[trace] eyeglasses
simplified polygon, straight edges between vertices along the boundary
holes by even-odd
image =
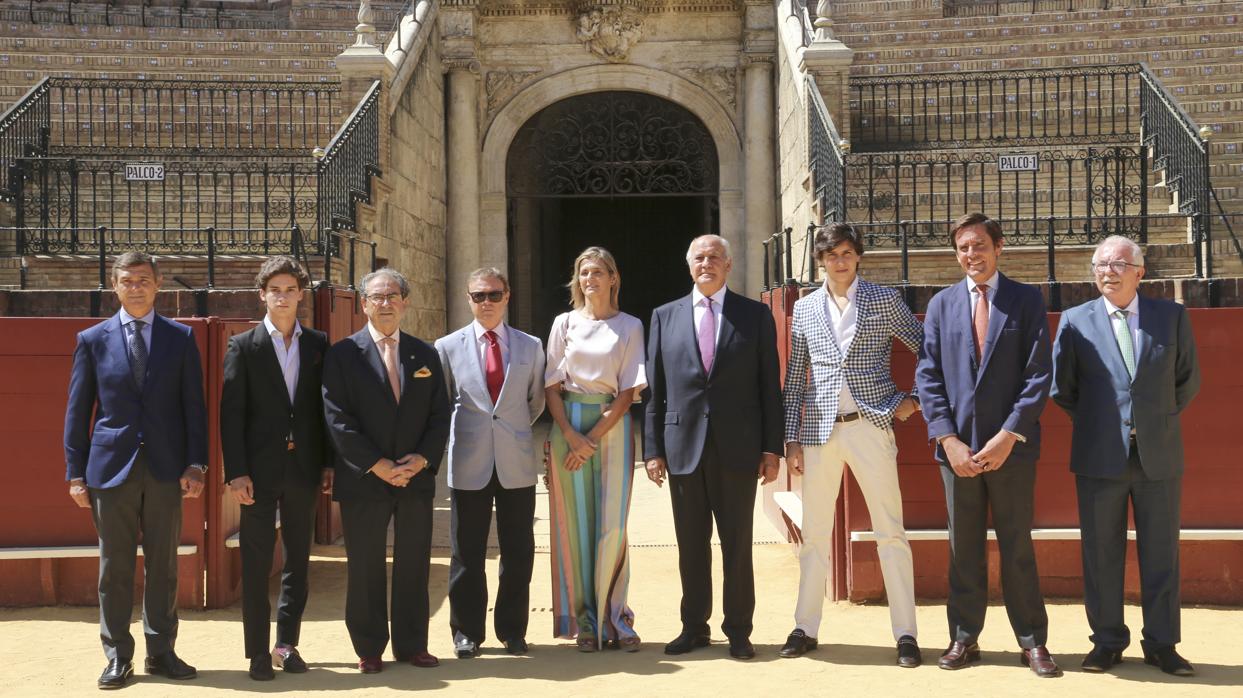
[[[1120,275],[1124,273],[1128,267],[1135,267],[1140,268],[1144,265],[1134,264],[1120,260],[1116,260],[1111,262],[1092,262],[1091,267],[1094,272],[1101,273],[1112,272],[1113,274]]]
[[[398,293],[391,293],[389,294],[374,294],[366,295],[365,298],[374,305],[394,304],[404,297]]]
[[[481,305],[485,300],[494,303],[499,303],[504,299],[505,291],[501,290],[494,290],[485,292],[468,292],[468,295],[473,303]]]

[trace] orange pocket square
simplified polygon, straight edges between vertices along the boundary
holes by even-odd
[[[432,371],[426,366],[420,368],[412,374],[412,378],[426,378],[432,376]]]

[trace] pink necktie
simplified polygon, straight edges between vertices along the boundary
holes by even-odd
[[[977,361],[982,360],[983,348],[988,333],[989,317],[989,308],[987,300],[987,295],[989,288],[986,284],[977,286],[978,298],[973,320],[974,335]]]
[[[390,337],[386,337],[381,340],[381,350],[383,361],[385,365],[395,400],[400,403],[400,381],[398,372],[397,339]]]
[[[716,323],[713,311],[711,298],[705,298],[703,302],[706,308],[698,329],[698,342],[701,359],[705,373],[710,373],[714,362],[716,334]]]

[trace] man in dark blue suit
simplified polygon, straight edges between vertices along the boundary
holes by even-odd
[[[394,534],[391,597],[391,637],[395,659],[421,667],[435,667],[439,660],[427,652],[429,609],[428,587],[435,478],[449,436],[451,415],[445,376],[435,348],[399,330],[410,289],[404,276],[386,267],[362,278],[367,327],[329,348],[323,369],[323,398],[328,430],[337,451],[333,495],[340,504],[347,559],[346,624],[363,673],[377,673],[383,669],[382,655],[390,639],[385,541],[391,520]]]
[[[100,689],[122,688],[132,675],[135,643],[130,633],[137,545],[141,534],[144,556],[144,592],[143,615],[147,672],[181,680],[195,677],[197,672],[174,653],[177,630],[177,551],[181,528],[181,497],[198,497],[203,488],[207,457],[206,422],[200,356],[191,328],[155,314],[154,303],[161,281],[156,260],[143,252],[127,252],[116,259],[113,268],[114,289],[123,307],[115,316],[80,333],[74,355],[64,433],[69,494],[81,508],[91,507],[100,545],[99,593],[102,643],[109,663],[97,682]]]
[[[1180,416],[1200,388],[1200,375],[1189,315],[1179,303],[1137,295],[1145,269],[1139,245],[1116,235],[1103,241],[1093,254],[1093,272],[1101,297],[1063,313],[1055,343],[1053,399],[1070,415],[1073,426],[1070,466],[1075,475],[1081,528],[1086,610],[1094,647],[1081,664],[1086,671],[1103,672],[1120,662],[1131,637],[1122,614],[1128,505],[1133,506],[1143,614],[1143,651],[1145,662],[1176,676],[1193,676],[1195,668],[1174,650],[1180,639],[1179,543],[1181,480],[1184,463]]]
[[[947,607],[951,643],[938,663],[942,669],[958,669],[981,658],[977,639],[982,630],[988,601],[986,541],[990,508],[1000,553],[1003,595],[1009,619],[1022,653],[1021,662],[1042,678],[1062,675],[1046,647],[1048,619],[1040,589],[1031,534],[1036,463],[1040,449],[1040,416],[1048,396],[1051,375],[1051,356],[1045,305],[1039,289],[1010,280],[996,270],[1003,244],[1001,226],[980,212],[959,217],[950,238],[967,279],[939,292],[929,304],[925,321],[925,337],[916,372],[917,388],[946,493],[950,541],[949,597]]]

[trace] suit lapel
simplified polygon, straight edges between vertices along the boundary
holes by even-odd
[[[125,364],[129,385],[136,394],[140,392],[137,384],[133,378],[133,373],[130,368],[128,348],[124,328],[118,311],[105,326],[105,331],[111,344],[108,354],[121,357]]]
[[[739,319],[738,314],[742,306],[734,292],[727,290],[721,309],[721,325],[718,329],[716,345],[713,362],[713,372],[717,371],[717,367],[726,356],[725,348],[729,346],[735,333]],[[696,334],[696,349],[698,352],[698,338]]]
[[[835,333],[830,323],[830,316],[826,305],[830,301],[827,291],[822,286],[811,294],[813,298],[810,309],[813,324],[819,328],[823,337],[827,338],[826,344],[832,357],[840,361],[840,345],[837,340]]]
[[[501,403],[510,384],[510,379],[515,365],[519,364],[524,354],[525,340],[518,332],[507,326],[507,333],[509,349],[509,361],[504,371],[503,382],[496,403],[497,407]],[[480,370],[477,374],[482,375]],[[488,397],[490,403],[490,393]]]
[[[280,395],[285,395],[288,403],[288,390],[284,380],[284,372],[277,355],[275,344],[271,337],[267,334],[266,326],[262,322],[252,330],[254,344],[261,357],[260,361],[267,366],[267,373],[271,384],[269,389],[278,390]],[[300,348],[303,343],[299,342]]]
[[[472,396],[481,408],[488,411],[493,410],[490,394],[487,389],[486,381],[479,363],[475,335],[471,324],[459,331],[459,349],[464,357],[461,363],[469,368],[466,376],[458,376],[458,380],[464,387],[465,392]]]
[[[680,326],[684,328],[684,343],[700,376],[706,377],[698,345],[698,330],[694,321],[694,304],[693,295],[688,295],[677,305],[674,321],[675,326]]]
[[[866,282],[860,279],[856,290],[855,305],[856,318],[854,322],[855,326],[855,333],[850,345],[846,352],[846,355],[841,357],[843,361],[851,354],[855,346],[859,345],[860,330],[864,321],[872,311],[872,295],[869,288],[865,286]],[[840,349],[840,340],[835,345]]]
[[[1139,330],[1135,350],[1136,372],[1136,378],[1147,362],[1153,343],[1153,334],[1152,329],[1156,324],[1156,319],[1157,306],[1141,296],[1138,305],[1139,316],[1138,320]]]
[[[154,317],[151,330],[151,339],[146,374],[144,381],[144,386],[149,384],[169,355],[168,347],[173,343],[176,333],[168,321],[157,313]],[[193,341],[192,335],[189,341]]]
[[[319,386],[315,385],[313,381],[305,380],[309,370],[313,367],[316,358],[314,354],[315,347],[313,341],[309,341],[311,334],[304,328],[303,332],[299,339],[299,368],[294,393],[294,403],[301,397],[305,389],[318,389]]]
[[[1127,383],[1131,381],[1109,318],[1103,297],[1098,297],[1092,304],[1089,314],[1088,322],[1097,338],[1095,343],[1099,349],[1102,345],[1106,348],[1100,351],[1112,374],[1120,378]],[[1139,360],[1137,350],[1137,367]],[[1141,320],[1144,315],[1141,311]]]
[[[395,406],[396,402],[393,397],[393,391],[389,383],[387,373],[377,345],[371,337],[369,329],[365,328],[354,336],[356,343],[366,362],[378,379],[388,400]],[[399,371],[401,370],[399,363]]]

